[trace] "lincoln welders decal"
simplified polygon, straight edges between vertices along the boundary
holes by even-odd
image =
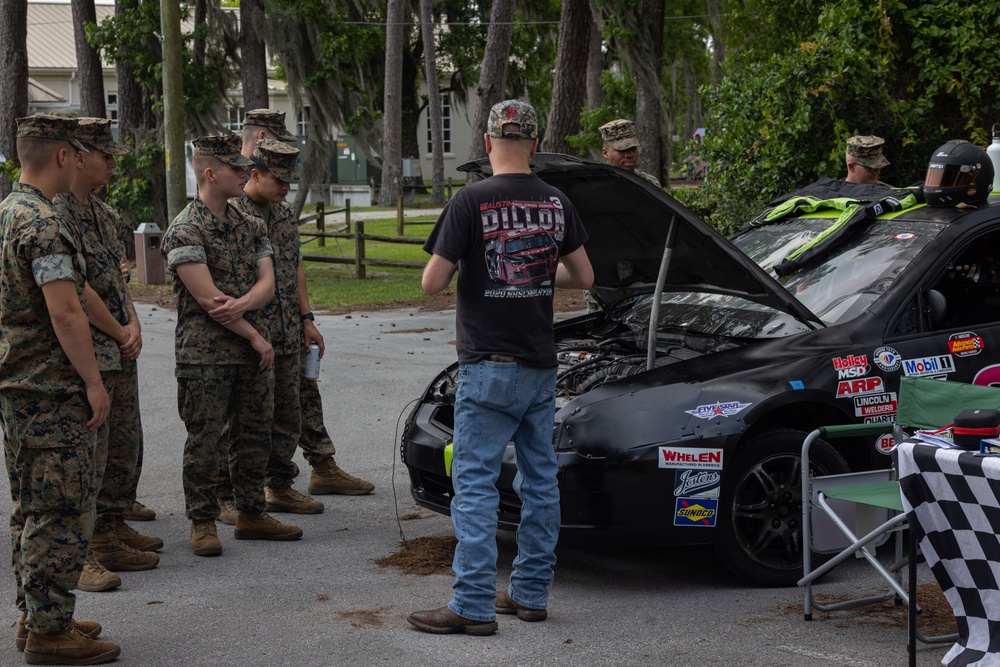
[[[681,526],[692,526],[715,527],[718,510],[718,500],[705,498],[676,498],[674,525]]]
[[[687,469],[675,471],[675,482],[674,495],[679,496],[708,498],[718,498],[720,494],[721,472],[710,470],[696,470]]]
[[[685,411],[686,413],[701,419],[711,419],[717,417],[725,417],[734,416],[752,404],[750,403],[741,403],[737,401],[730,401],[698,406],[694,409]]]
[[[855,415],[859,417],[868,417],[893,414],[897,412],[897,396],[895,392],[858,396],[854,398],[855,411]]]

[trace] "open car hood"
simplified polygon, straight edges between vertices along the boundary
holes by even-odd
[[[654,291],[671,220],[677,220],[674,248],[664,288],[664,292],[703,292],[735,295],[787,313],[812,327],[822,327],[823,323],[759,266],[691,211],[651,183],[620,168],[559,154],[538,153],[532,161],[532,169],[540,178],[562,191],[573,204],[582,219],[589,237],[586,249],[595,273],[594,291],[605,304],[612,304],[629,295]],[[488,176],[493,173],[487,158],[462,165],[458,170]]]

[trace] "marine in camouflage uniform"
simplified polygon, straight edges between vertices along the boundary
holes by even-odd
[[[845,159],[848,173],[845,179],[848,182],[862,184],[873,184],[888,185],[878,179],[882,169],[890,164],[883,154],[884,138],[872,135],[861,135],[848,138]]]
[[[96,443],[95,430],[106,417],[109,401],[102,387],[87,329],[84,268],[80,244],[63,223],[50,198],[69,187],[73,172],[63,170],[58,155],[43,166],[28,166],[27,142],[41,139],[65,144],[69,161],[82,146],[73,138],[74,120],[37,116],[18,120],[18,149],[22,157],[22,179],[0,206],[0,415],[3,421],[4,449],[12,500],[10,529],[17,601],[27,632],[24,648],[34,658],[37,647],[32,635],[56,633],[74,645],[63,657],[101,662],[118,656],[118,646],[72,635],[82,625],[73,620],[76,584],[86,556],[95,518],[93,449]],[[60,305],[58,328],[51,318],[49,308],[57,294],[44,286],[56,287],[59,280],[71,282],[77,299]],[[72,344],[72,362],[66,346]]]
[[[661,185],[657,178],[636,168],[639,144],[636,125],[634,121],[625,119],[618,119],[605,124],[599,127],[603,142],[602,154],[609,163],[632,172],[648,181],[659,188]]]
[[[247,295],[258,281],[258,261],[273,255],[266,231],[259,218],[248,218],[228,204],[224,218],[217,217],[199,195],[174,219],[163,237],[162,250],[172,274],[178,316],[175,335],[176,373],[178,384],[178,409],[189,433],[184,447],[183,482],[187,517],[196,523],[214,521],[220,512],[216,499],[223,430],[226,424],[237,419],[242,435],[230,454],[230,467],[237,510],[257,514],[265,509],[262,481],[269,454],[273,398],[273,374],[270,368],[262,369],[260,356],[248,340],[215,320],[190,291],[178,274],[178,267],[187,263],[206,264],[215,288],[235,299]],[[251,163],[240,155],[237,137],[205,137],[195,140],[195,156],[215,157],[229,164],[245,167]],[[258,311],[248,310],[241,318],[265,338],[269,333]]]

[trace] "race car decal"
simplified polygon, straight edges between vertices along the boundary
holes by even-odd
[[[855,411],[855,415],[859,417],[866,417],[893,414],[897,412],[897,396],[895,392],[858,396],[854,398]]]
[[[900,368],[902,361],[898,352],[893,348],[884,346],[876,349],[873,356],[875,365],[885,372],[894,372]]]
[[[741,403],[737,401],[731,401],[729,402],[721,402],[708,405],[700,405],[692,410],[685,410],[685,413],[689,414],[701,419],[711,419],[717,417],[727,417],[736,415],[751,405],[751,403]]]
[[[890,455],[896,444],[894,438],[891,434],[883,434],[876,439],[875,445],[876,451],[882,454]]]
[[[868,417],[864,417],[864,423],[893,423],[896,421],[895,414],[886,414],[888,415],[883,415]]]
[[[983,350],[985,346],[982,338],[973,332],[963,332],[950,335],[947,343],[949,352],[955,356],[960,357],[965,357],[977,355]]]
[[[799,380],[790,380],[789,383],[793,390],[803,390],[805,385],[803,381]]]
[[[687,469],[675,471],[675,481],[674,496],[709,498],[718,498],[720,494],[721,482],[721,472],[712,470],[698,470]]]
[[[899,240],[910,240],[914,239],[916,235],[912,233],[904,232],[905,233],[900,233],[894,236],[894,239]]]
[[[838,382],[837,398],[842,398],[869,394],[882,393],[884,390],[884,384],[882,378],[878,377],[870,377]]]
[[[832,359],[833,365],[838,374],[838,379],[842,380],[866,376],[870,370],[867,355],[849,355],[846,357]]]
[[[659,468],[674,469],[682,469],[686,468],[694,469],[723,470],[723,449],[697,448],[684,448],[660,446]]]
[[[953,358],[950,354],[945,355],[904,360],[902,363],[905,376],[922,377],[939,375],[951,373],[955,370]]]
[[[715,527],[718,511],[718,500],[705,498],[677,498],[675,506],[674,526],[692,526]]]
[[[995,364],[983,368],[977,373],[972,382],[975,385],[996,387],[1000,387],[1000,364]]]

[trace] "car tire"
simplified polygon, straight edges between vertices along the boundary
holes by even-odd
[[[721,535],[715,549],[723,564],[740,578],[761,586],[772,587],[794,586],[802,575],[802,528],[801,449],[806,433],[794,430],[773,430],[754,437],[741,445],[730,463],[726,465],[719,506]],[[839,453],[824,441],[816,440],[811,447],[810,458],[814,475],[849,473],[849,467]]]

